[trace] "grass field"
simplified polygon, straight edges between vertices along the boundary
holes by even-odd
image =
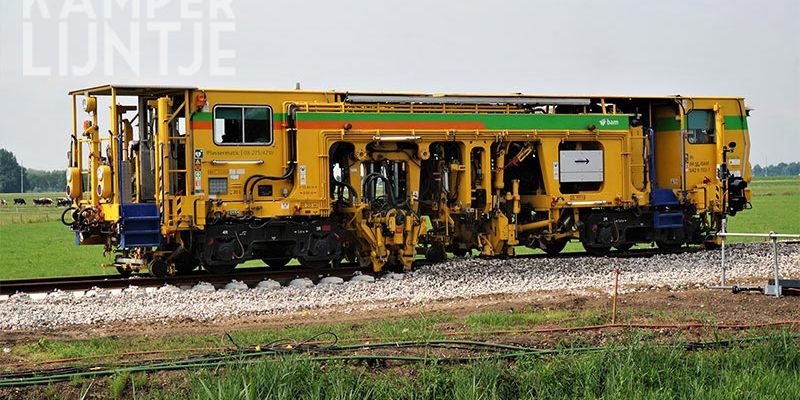
[[[53,276],[116,274],[116,270],[100,268],[100,264],[110,262],[103,255],[102,246],[74,246],[74,236],[59,220],[63,208],[32,206],[32,197],[59,197],[61,193],[27,193],[21,196],[17,194],[2,194],[0,198],[6,199],[10,204],[0,208],[0,279]],[[744,211],[729,219],[729,232],[765,233],[772,231],[783,233],[800,233],[800,178],[773,178],[753,181],[750,186],[753,192],[752,209]],[[29,203],[25,206],[13,206],[13,197],[23,197]],[[572,241],[564,251],[582,251],[581,244]],[[522,254],[540,251],[519,247],[518,252]],[[732,241],[752,241],[757,239],[738,238]],[[250,261],[247,266],[262,265],[257,261]]]
[[[756,233],[766,233],[773,231],[780,233],[800,233],[800,178],[765,178],[750,182],[750,187],[753,193],[752,210],[746,210],[728,219],[728,232]]]
[[[692,398],[715,399],[748,398],[798,398],[800,394],[800,349],[792,332],[766,328],[742,333],[731,331],[708,331],[703,336],[710,340],[744,339],[741,345],[692,350],[684,344],[698,339],[679,333],[666,342],[654,331],[631,329],[603,340],[601,348],[587,336],[577,333],[564,336],[551,346],[552,355],[531,355],[506,359],[490,358],[462,363],[434,362],[454,354],[432,349],[417,354],[431,361],[394,362],[314,361],[311,355],[294,353],[230,366],[164,373],[124,372],[102,379],[73,379],[70,383],[33,388],[27,395],[38,398],[78,397],[80,393],[91,393],[92,398],[300,399],[412,399],[609,398]],[[255,345],[308,339],[329,340],[335,331],[341,344],[362,343],[365,337],[372,342],[419,341],[442,340],[456,328],[467,332],[529,328],[533,326],[586,326],[605,322],[604,310],[586,309],[577,314],[556,310],[485,311],[464,316],[442,315],[422,315],[359,323],[329,323],[262,330],[232,331],[229,338],[222,334],[199,334],[158,337],[111,337],[72,341],[44,338],[13,346],[12,352],[2,358],[3,363],[40,362],[91,355],[102,357],[90,361],[91,365],[112,363],[116,360],[135,363],[135,353],[119,359],[116,355],[134,350],[139,352],[190,349],[188,353],[165,353],[170,359],[179,360],[194,354],[196,360],[211,349],[232,349],[234,345],[251,348]],[[705,319],[709,316],[676,310],[663,312],[657,319],[675,322]],[[620,317],[625,321],[640,320],[650,314],[644,311],[626,310]],[[524,337],[495,337],[489,342],[518,341]],[[86,361],[76,360],[68,365],[79,366]]]

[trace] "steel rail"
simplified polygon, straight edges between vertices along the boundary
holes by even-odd
[[[130,286],[143,287],[156,287],[166,285],[181,286],[194,285],[200,282],[206,282],[216,285],[223,285],[234,280],[240,281],[252,287],[262,280],[270,279],[284,283],[296,278],[308,278],[315,281],[328,276],[348,277],[360,273],[371,273],[373,269],[349,265],[336,268],[291,269],[253,268],[244,268],[228,274],[220,274],[200,273],[160,278],[141,274],[128,277],[105,275],[76,277],[0,280],[0,295],[10,295],[16,293],[45,293],[57,290],[67,291],[84,290],[95,288],[109,289],[116,288],[126,288]]]
[[[320,268],[286,267],[279,269],[266,267],[242,268],[230,273],[217,275],[204,272],[160,278],[142,274],[135,274],[129,277],[124,277],[117,275],[106,275],[0,280],[0,295],[9,295],[17,293],[45,293],[57,290],[68,291],[88,290],[94,288],[106,289],[125,288],[130,286],[145,287],[156,287],[165,285],[182,286],[194,285],[200,282],[205,282],[221,286],[236,279],[252,287],[262,280],[269,279],[285,283],[292,279],[306,277],[316,282],[323,277],[334,276],[345,278],[359,273],[372,275],[373,271],[371,267],[362,268],[352,264],[343,264],[337,268]],[[599,259],[649,257],[666,253],[656,248],[651,249],[632,249],[622,252],[613,251]],[[554,259],[568,259],[587,256],[586,252],[574,252],[550,256],[543,254],[520,254],[514,258],[529,259],[549,258]],[[694,253],[702,250],[698,248],[688,247],[670,253]],[[414,262],[415,267],[435,264],[419,258]]]

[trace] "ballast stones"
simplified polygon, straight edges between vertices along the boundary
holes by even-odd
[[[197,292],[208,293],[215,292],[216,288],[211,284],[206,282],[200,282],[193,286],[192,290]]]
[[[280,283],[276,281],[271,279],[267,279],[258,283],[256,286],[256,289],[269,290],[273,290],[280,289],[281,287]]]
[[[158,288],[157,291],[160,292],[172,292],[172,293],[181,291],[181,289],[175,286],[167,284],[165,284],[165,285]]]
[[[381,278],[384,280],[400,280],[404,279],[404,274],[403,274],[392,272],[388,273]]]
[[[247,290],[248,286],[244,283],[240,281],[236,280],[234,280],[224,286],[225,291],[226,290]]]
[[[322,278],[319,282],[319,284],[324,285],[335,285],[342,284],[345,280],[340,277],[330,276]]]
[[[374,282],[375,280],[374,276],[369,275],[365,275],[361,274],[363,275],[357,275],[353,276],[350,280],[352,282]]]
[[[314,284],[310,279],[306,278],[296,278],[298,279],[293,279],[289,284],[288,286],[294,288],[309,288],[314,286]]]

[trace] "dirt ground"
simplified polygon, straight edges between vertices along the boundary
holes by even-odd
[[[11,344],[36,340],[43,337],[52,339],[69,340],[114,336],[119,337],[147,335],[153,337],[168,335],[214,334],[235,331],[277,328],[328,323],[361,323],[392,318],[439,315],[464,316],[478,312],[507,310],[528,311],[564,310],[579,313],[586,310],[597,311],[611,319],[611,298],[604,293],[587,291],[579,293],[551,292],[534,292],[522,295],[490,296],[461,300],[450,300],[403,308],[388,308],[366,311],[344,312],[340,310],[323,308],[284,315],[253,315],[220,319],[212,322],[201,322],[185,320],[133,323],[124,322],[98,326],[78,326],[55,330],[23,331],[5,332],[0,339],[0,343]],[[618,314],[622,323],[649,323],[710,322],[718,324],[748,324],[800,319],[800,296],[786,296],[779,299],[755,293],[745,293],[733,294],[728,291],[708,289],[695,289],[682,291],[652,290],[621,295],[618,301]]]

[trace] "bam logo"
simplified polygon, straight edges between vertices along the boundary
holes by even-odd
[[[607,118],[604,118],[598,121],[601,126],[618,126],[620,123],[620,121]]]

